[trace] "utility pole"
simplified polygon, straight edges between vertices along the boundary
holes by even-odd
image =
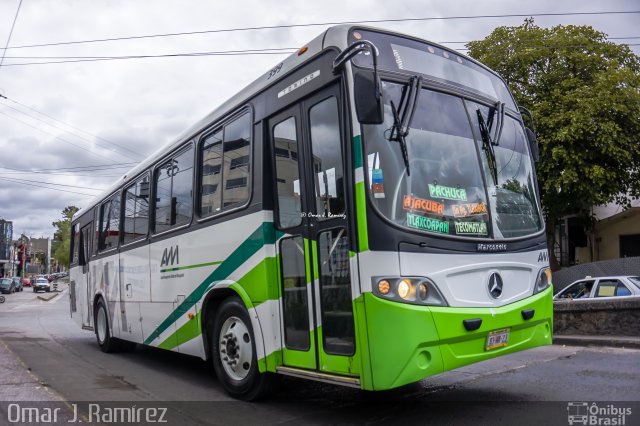
[[[51,238],[48,237],[47,240],[46,267],[46,272],[47,274],[51,274]]]

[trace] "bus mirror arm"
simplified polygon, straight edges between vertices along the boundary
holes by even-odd
[[[384,120],[384,104],[381,89],[381,82],[378,73],[377,60],[378,50],[374,44],[366,40],[361,40],[351,45],[338,55],[333,63],[333,73],[336,74],[340,71],[344,64],[360,52],[368,51],[371,55],[373,64],[373,70],[361,68],[354,72],[354,98],[358,120],[361,124],[382,124]]]
[[[535,162],[538,162],[540,158],[539,151],[539,145],[536,137],[535,134],[530,128],[526,127],[525,129],[527,136],[528,141],[530,146],[532,157]]]
[[[525,125],[525,130],[528,141],[530,148],[533,160],[536,162],[538,162],[540,158],[539,151],[539,146],[535,132],[535,126],[533,116],[529,109],[523,107],[519,107],[521,115],[528,117],[531,124],[531,128]]]

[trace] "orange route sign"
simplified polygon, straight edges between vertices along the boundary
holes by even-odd
[[[487,207],[485,203],[469,203],[467,204],[462,204],[452,205],[452,208],[454,217],[463,217],[487,213]]]
[[[403,209],[412,211],[416,211],[426,213],[433,213],[437,214],[444,215],[444,204],[431,200],[424,199],[408,195],[403,196]]]

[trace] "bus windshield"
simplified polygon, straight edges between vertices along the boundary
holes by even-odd
[[[497,178],[495,185],[482,144],[475,137],[471,126],[477,126],[476,108],[487,116],[490,108],[466,101],[459,97],[421,88],[419,98],[406,140],[407,162],[403,156],[401,144],[388,138],[394,123],[391,103],[398,106],[408,86],[384,81],[385,119],[384,124],[364,126],[363,138],[367,159],[368,189],[374,204],[383,216],[398,225],[422,232],[477,238],[511,238],[529,235],[541,231],[541,222],[534,185],[533,170],[522,126],[519,122],[505,114],[502,135],[498,146],[494,147]]]

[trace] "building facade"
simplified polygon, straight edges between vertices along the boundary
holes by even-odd
[[[629,208],[614,204],[594,207],[592,211],[595,222],[594,226],[589,232],[579,217],[566,217],[560,220],[556,229],[556,239],[555,254],[561,265],[566,266],[598,261],[640,256],[640,200],[634,200]]]
[[[7,221],[3,219],[0,219],[0,276],[11,276],[12,256],[11,243],[13,235],[13,225],[11,221]]]

